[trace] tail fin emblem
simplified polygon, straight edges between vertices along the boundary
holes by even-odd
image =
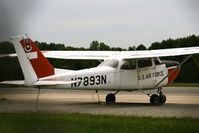
[[[23,49],[27,52],[30,52],[32,49],[32,47],[29,41],[26,41],[25,48]]]

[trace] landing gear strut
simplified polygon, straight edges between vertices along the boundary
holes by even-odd
[[[151,104],[164,104],[166,102],[166,96],[162,93],[162,88],[158,88],[157,92],[158,94],[153,94],[150,96],[150,102]],[[159,95],[158,94],[159,94]]]
[[[106,102],[109,103],[115,103],[116,99],[115,95],[120,91],[115,92],[117,93],[109,93],[106,97]]]

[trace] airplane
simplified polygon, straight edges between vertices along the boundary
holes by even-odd
[[[0,82],[0,84],[7,84],[18,85],[31,86],[40,88],[45,89],[59,89],[82,90],[94,90],[113,91],[116,93],[107,93],[105,100],[108,103],[116,103],[116,94],[122,91],[138,91],[142,92],[150,97],[149,100],[151,104],[159,105],[159,104],[163,105],[166,101],[166,96],[162,93],[162,88],[170,84],[175,80],[178,75],[180,71],[180,67],[194,54],[199,54],[199,47],[174,48],[172,49],[150,50],[142,51],[40,51],[36,44],[31,39],[28,35],[23,35],[19,36],[11,37],[24,77],[24,81],[4,81]],[[46,58],[68,59],[89,60],[98,60],[102,61],[98,66],[91,68],[76,71],[72,70],[67,70],[54,68]],[[175,61],[161,61],[159,57],[176,56],[180,55],[188,55],[185,60],[180,63]],[[157,90],[157,92],[149,94],[144,92],[148,90]]]

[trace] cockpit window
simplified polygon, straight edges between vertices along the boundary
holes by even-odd
[[[144,59],[139,59],[138,62],[138,67],[141,68],[152,66],[152,63],[151,58],[148,58]]]
[[[129,70],[136,69],[136,60],[125,60],[125,62],[120,68],[124,70]]]
[[[101,63],[99,66],[109,66],[115,68],[117,68],[119,63],[119,61],[117,60],[113,59],[111,60],[107,60]]]

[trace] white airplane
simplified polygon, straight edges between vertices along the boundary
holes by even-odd
[[[191,55],[199,53],[199,47],[178,48],[170,49],[157,50],[135,51],[66,51],[45,51],[41,52],[34,43],[26,34],[22,36],[18,36],[11,39],[13,42],[18,58],[25,80],[23,81],[4,81],[0,84],[10,84],[17,85],[32,86],[42,88],[62,89],[81,90],[100,90],[115,91],[115,93],[109,93],[106,97],[106,102],[110,103],[116,101],[115,95],[120,91],[140,91],[144,93],[145,90],[157,90],[157,93],[147,94],[150,98],[150,103],[155,104],[164,104],[166,101],[166,96],[162,92],[162,87],[172,83],[179,73],[180,71],[180,66],[189,59]],[[71,70],[55,69],[45,57],[49,58],[70,59],[78,59],[87,60],[91,59],[100,60],[104,60],[99,66],[92,68],[75,71]],[[181,55],[190,55],[181,63],[173,61],[161,61],[158,57],[173,56],[178,56]]]

